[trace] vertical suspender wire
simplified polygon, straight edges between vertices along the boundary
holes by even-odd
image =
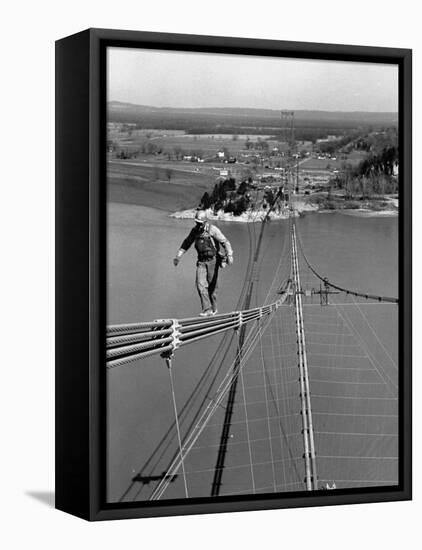
[[[176,401],[175,390],[172,369],[172,364],[171,359],[166,359],[167,364],[170,378],[170,382],[172,397],[175,420],[179,448],[179,452],[181,465],[184,484],[185,494],[186,498],[189,498],[188,491],[184,460],[182,444],[180,432],[180,428]]]
[[[246,337],[247,349],[243,351],[237,371],[233,374],[233,365],[228,371],[216,392],[215,397],[210,401],[193,429],[187,437],[184,444],[185,455],[186,457],[201,434],[207,423],[221,403],[222,398],[226,395],[234,376],[238,376],[243,368],[244,364],[256,346],[256,341],[261,334],[261,329],[253,335],[253,328]],[[162,480],[151,495],[150,500],[156,500],[160,499],[170,482],[168,478]],[[175,457],[166,473],[171,477],[177,471],[180,466],[180,460],[177,462]],[[262,332],[265,331],[274,313],[274,312],[268,316],[269,318],[266,325],[263,325]]]
[[[398,367],[395,361],[384,345],[381,341],[373,327],[371,325],[367,317],[359,305],[356,301],[355,297],[352,295],[352,299],[357,308],[364,320],[367,325],[385,353],[390,360],[393,366],[397,371]]]
[[[244,386],[243,368],[240,371],[240,378],[243,396],[244,406],[245,419],[245,423],[247,438],[248,448],[250,463],[251,476],[252,486],[252,490],[255,495],[256,491],[256,486],[255,482],[253,464],[251,444],[249,428],[247,408],[246,399],[245,384]],[[242,357],[242,350],[240,346],[240,341],[238,344],[239,354]],[[258,320],[259,331],[261,331],[261,327]],[[259,339],[262,339],[262,334],[260,334]]]
[[[286,337],[288,334],[286,330],[291,320],[293,328],[296,333],[294,313],[288,312],[289,317],[283,328],[282,316],[280,313],[280,321],[276,319],[278,338],[277,336],[280,362],[280,374],[281,382],[284,383],[284,387],[287,388],[289,370],[287,370],[290,365],[287,359],[283,362],[281,350],[289,345]],[[293,417],[293,400],[286,399],[284,407],[284,412],[287,416],[286,421],[286,431],[288,435],[294,433],[296,427]],[[288,233],[290,245],[290,268],[289,279],[293,282],[293,251],[291,235],[292,220],[291,213],[289,209],[288,228]],[[292,440],[286,437],[285,440],[289,449],[290,457],[299,456],[299,452],[297,446],[297,442],[293,438],[293,444],[289,442]],[[301,476],[295,460],[287,462],[290,469],[290,474],[296,474],[300,483],[307,483]],[[289,302],[293,309],[294,284],[292,283],[292,295]],[[284,394],[287,399],[289,394],[286,390]],[[287,477],[284,482],[287,484]]]
[[[264,356],[263,350],[262,335],[260,341],[260,351],[261,361],[263,376],[263,380],[265,400],[267,417],[267,425],[269,437],[269,443],[272,469],[272,473],[274,492],[277,492],[276,482],[275,469],[274,456],[272,442],[272,434],[270,422],[270,415],[268,399],[266,372]],[[276,379],[275,386],[277,390],[277,381]],[[258,320],[259,325],[262,323]],[[271,327],[270,330],[271,333]],[[278,402],[277,405],[278,408]]]
[[[279,395],[278,387],[279,381],[277,376],[278,372],[278,369],[276,369],[276,363],[277,359],[272,331],[270,329],[270,337],[271,347],[273,359],[274,385],[275,393],[275,410],[276,412],[278,429],[280,441],[280,456],[283,460],[283,440],[281,428],[281,403],[283,403],[283,412],[285,416],[287,415],[286,410],[286,402],[283,398],[283,401],[280,400]],[[283,481],[282,485],[286,483],[286,468],[284,460],[281,464],[283,472]],[[280,335],[278,328],[278,323],[276,323],[276,332],[279,339]],[[283,381],[281,371],[280,373],[280,385]],[[275,315],[275,319],[277,322],[277,318]],[[289,463],[287,463],[287,467],[289,467]],[[277,488],[275,486],[275,491]]]

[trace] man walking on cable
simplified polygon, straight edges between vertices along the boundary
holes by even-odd
[[[232,265],[233,261],[233,251],[230,242],[218,228],[208,222],[205,211],[197,211],[195,218],[195,226],[183,242],[173,261],[174,265],[177,266],[182,255],[194,244],[198,255],[196,274],[196,286],[201,301],[202,311],[199,316],[211,316],[217,314],[217,291],[218,273],[220,267],[224,268],[226,264]],[[224,249],[224,254],[220,249],[221,245]]]

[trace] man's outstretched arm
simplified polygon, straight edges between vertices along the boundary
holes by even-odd
[[[173,260],[174,265],[177,266],[179,262],[181,257],[190,247],[193,243],[195,239],[195,229],[192,229],[189,234],[186,238],[182,243],[174,259]]]

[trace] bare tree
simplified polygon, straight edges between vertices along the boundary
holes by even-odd
[[[176,160],[180,160],[179,159],[182,155],[182,148],[179,146],[174,146],[173,149],[174,154],[176,158]]]

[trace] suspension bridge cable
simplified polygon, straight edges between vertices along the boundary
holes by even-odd
[[[354,297],[352,295],[352,299],[358,310],[377,341],[381,347],[382,348],[396,370],[398,369],[398,367],[391,355],[381,341],[364,313],[361,309],[359,303],[355,301]]]
[[[309,395],[308,385],[309,385],[307,369],[305,370],[306,349],[304,347],[304,342],[303,325],[301,321],[301,310],[302,306],[300,301],[301,291],[300,280],[298,272],[297,253],[295,235],[295,226],[293,223],[292,232],[292,256],[294,287],[294,296],[296,317],[296,327],[298,350],[300,394],[302,419],[302,428],[304,447],[304,454],[306,478],[306,486],[309,491],[315,489],[314,484],[316,481],[316,476],[313,471],[314,461],[313,445],[311,445],[311,436],[313,438],[310,421],[310,411],[308,399]]]
[[[212,483],[211,496],[218,496],[222,483],[223,470],[228,444],[229,430],[233,413],[238,381],[238,377],[235,377],[232,382],[229,391],[223,425],[220,440],[220,445],[216,465],[214,478]],[[256,237],[255,223],[252,224],[255,243],[253,261],[251,268],[247,290],[244,302],[244,307],[249,308],[253,292],[256,294],[255,282],[258,281],[258,276],[265,254],[261,256],[261,249],[264,233],[269,216],[274,207],[280,191],[277,192],[262,222],[257,242]],[[245,337],[246,327],[242,326],[239,333],[238,345],[239,357],[243,349]],[[277,269],[264,303],[265,304],[278,273]],[[240,371],[241,381],[244,399],[245,399],[245,391],[242,371]],[[245,402],[246,431],[249,431],[248,422],[247,407]],[[255,486],[253,468],[251,461],[251,470],[253,490]],[[251,448],[249,444],[249,455],[252,462]],[[238,367],[235,362],[234,367],[235,372]]]
[[[241,360],[238,364],[238,369],[233,372],[233,366],[230,367],[215,394],[213,399],[209,403],[194,428],[187,437],[183,444],[183,448],[184,456],[186,457],[201,434],[223,399],[230,387],[234,378],[238,376],[249,356],[256,345],[258,339],[266,329],[276,311],[273,311],[265,320],[265,324],[258,329],[243,351]],[[180,467],[180,460],[175,459],[167,470],[167,474],[158,485],[151,496],[151,500],[156,500],[160,498],[170,483],[169,479],[177,472]],[[249,332],[248,339],[250,339],[252,331]],[[287,299],[287,292],[282,299]],[[234,362],[238,361],[237,357]]]
[[[248,264],[243,285],[241,293],[239,297],[238,308],[242,300],[247,287],[246,283],[251,274],[252,265],[253,261],[253,250],[254,246],[251,231],[249,230],[249,245]],[[226,351],[225,355],[227,354],[228,348],[231,344],[234,334],[234,332],[230,338]],[[193,319],[188,319],[183,321],[186,321],[189,325],[191,329],[194,326],[189,322]],[[130,331],[139,327],[133,326],[126,326]],[[133,484],[133,481],[131,485],[126,491],[122,498],[127,494]],[[215,380],[218,372],[214,376],[210,388]],[[115,330],[119,327],[112,327],[111,330]],[[191,425],[192,426],[196,419],[194,418]],[[167,332],[171,332],[171,329],[166,329]],[[207,396],[205,396],[202,403],[203,404]],[[274,284],[274,278],[271,286],[271,288]],[[163,456],[164,449],[160,456]],[[220,369],[223,362],[223,359],[221,362]],[[160,445],[164,442],[164,438],[160,444]],[[198,408],[201,410],[202,405]],[[150,325],[150,323],[146,323],[146,325]],[[278,276],[276,273],[274,277]],[[166,448],[169,447],[167,443]],[[115,343],[118,343],[117,339]],[[249,224],[247,228],[249,229]],[[198,328],[197,326],[193,328]],[[184,411],[184,408],[181,410]],[[194,416],[197,417],[197,415]]]
[[[235,329],[269,314],[280,306],[282,302],[278,300],[270,305],[248,310],[236,311],[226,315],[215,316],[211,322],[208,318],[192,318],[188,321],[170,320],[164,321],[165,326],[173,325],[172,336],[145,337],[141,332],[135,342],[130,345],[111,347],[107,350],[107,368],[114,368],[130,362],[156,354],[162,354],[176,349],[180,347],[229,330]]]
[[[239,373],[232,373],[232,369],[230,367],[216,392],[214,398],[209,403],[201,415],[197,423],[193,429],[188,435],[185,440],[183,446],[185,450],[185,456],[187,455],[205,428],[209,421],[209,420],[217,409],[223,398],[230,386],[232,379],[230,375],[234,376]],[[151,500],[160,499],[168,485],[167,479],[175,474],[180,466],[180,462],[177,461],[177,457],[176,456],[168,468],[166,476],[156,488],[150,498]],[[172,472],[171,474],[167,473]]]
[[[240,379],[241,383],[243,400],[245,419],[245,424],[246,430],[248,451],[251,476],[252,486],[252,491],[255,495],[256,491],[256,484],[254,474],[253,462],[252,455],[251,440],[249,427],[247,406],[246,401],[246,397],[245,386],[244,382],[243,369],[240,369]],[[258,339],[262,342],[262,337]]]
[[[211,488],[211,496],[218,496],[221,488],[223,472],[228,443],[230,424],[232,419],[237,389],[238,377],[235,377],[231,383],[229,390],[224,419],[220,439],[220,445],[217,457],[215,472]],[[243,307],[249,308],[251,301],[254,288],[255,279],[257,279],[257,270],[259,266],[258,262],[264,233],[266,225],[264,220],[260,230],[259,236],[254,249],[253,260]],[[242,326],[238,335],[238,359],[240,365],[246,332],[246,326]],[[253,469],[251,464],[252,483],[254,487]],[[235,372],[238,368],[238,364],[235,362],[233,366]],[[253,224],[254,235],[256,241],[255,224]],[[247,419],[247,412],[245,408],[245,414]],[[249,453],[251,458],[251,452],[249,446]]]
[[[326,285],[339,291],[345,293],[349,295],[361,297],[368,299],[376,300],[379,302],[387,302],[397,304],[399,303],[399,299],[394,297],[390,297],[370,294],[362,291],[352,290],[331,282],[328,278],[322,275],[312,266],[307,257],[305,253],[302,241],[299,233],[298,232],[299,242],[299,247],[300,249],[306,264],[316,277]]]
[[[362,337],[357,331],[348,317],[345,311],[341,312],[337,307],[336,309],[341,317],[352,332],[362,348],[365,352],[369,360],[376,371],[379,375],[385,385],[388,387],[387,381],[385,380],[384,375],[397,392],[398,386],[384,370],[377,359],[373,355],[368,349],[366,343]],[[378,363],[379,369],[376,364],[376,363]],[[383,372],[384,376],[381,374]]]
[[[175,420],[178,442],[180,459],[184,484],[185,494],[186,498],[189,498],[185,469],[183,452],[180,432],[179,419],[177,408],[176,400],[174,383],[172,369],[172,360],[168,358],[167,363],[169,373],[172,398]]]
[[[284,354],[274,355],[274,365],[276,359],[281,359],[277,363],[276,373],[279,372],[280,376],[280,393],[286,397],[279,397],[277,378],[274,385],[276,401],[276,408],[277,416],[281,418],[279,403],[281,403],[283,415],[286,417],[285,427],[281,421],[278,422],[280,439],[280,446],[281,454],[283,457],[283,442],[287,448],[287,452],[291,459],[287,466],[291,474],[296,475],[297,479],[303,484],[303,476],[299,471],[297,461],[293,458],[295,454],[292,449],[292,444],[289,442],[287,433],[293,433],[294,429],[294,420],[292,412],[292,401],[297,399],[296,395],[288,397],[287,390],[289,382],[288,377],[289,371],[295,372],[297,368],[296,360],[297,356],[296,343],[294,341],[295,353],[290,355],[292,362],[291,366],[286,365],[289,354]],[[281,312],[280,315],[275,317],[277,344],[279,352],[285,347],[289,345],[286,339],[288,332],[288,325],[286,322],[286,329],[283,329]],[[284,471],[284,480],[286,483],[286,471]],[[292,315],[291,307],[287,314]],[[295,448],[296,454],[299,454],[299,450]],[[270,384],[270,392],[273,393],[272,388]],[[270,331],[270,336],[272,341],[272,334]],[[293,332],[290,336],[293,338]],[[284,387],[285,393],[282,393]]]
[[[263,374],[264,390],[265,402],[267,417],[267,427],[269,435],[270,452],[272,464],[272,476],[273,480],[274,492],[276,492],[276,480],[274,466],[274,456],[272,442],[272,435],[270,421],[270,413],[269,409],[268,396],[266,374],[266,369],[264,357],[263,348],[262,337],[260,340],[260,354],[262,370]]]
[[[235,333],[231,333],[226,332],[217,347],[208,365],[203,374],[180,411],[180,415],[185,419],[192,408],[196,395],[200,394],[207,383],[214,364],[219,360],[219,365],[214,373],[196,412],[190,421],[187,430],[189,432],[195,424],[202,408],[221,370],[228,353],[231,347]],[[174,435],[170,436],[175,425],[174,421],[168,429],[150,457],[138,473],[140,477],[146,468],[151,464],[150,470],[152,474],[174,439]],[[237,303],[236,308],[238,311],[244,299],[248,280],[252,266],[254,245],[250,228],[250,224],[248,224],[248,261],[242,286]],[[136,482],[136,475],[119,500],[123,501]],[[133,501],[137,498],[142,489],[142,486],[133,497]],[[170,459],[170,463],[174,460],[175,454]],[[157,455],[161,447],[161,452]],[[151,463],[154,457],[154,463]],[[221,359],[218,359],[221,354]]]
[[[261,336],[271,321],[276,311],[283,304],[278,300],[269,305],[256,308],[239,310],[211,318],[202,319],[198,317],[180,320],[172,319],[159,320],[148,323],[115,326],[109,327],[109,337],[107,341],[110,361],[108,366],[117,359],[123,362],[128,362],[140,358],[139,354],[146,357],[155,353],[173,352],[179,347],[188,343],[192,343],[207,337],[234,329],[232,335],[236,334],[236,329],[244,324],[256,321],[259,326],[258,330],[251,328],[247,340],[253,335],[251,347],[255,346],[253,339],[259,338],[262,346]],[[398,299],[378,296],[374,296],[343,288],[333,284],[318,274],[309,263],[302,249],[300,249],[310,270],[322,281],[330,286],[353,296],[361,296],[367,299],[397,303]],[[187,453],[183,454],[183,449],[179,426],[177,421],[179,452],[176,456],[177,467],[175,473],[181,466],[184,476],[185,490],[187,494],[186,472],[184,470],[183,458]],[[243,368],[247,359],[242,358],[235,376],[241,376],[244,398],[244,404],[246,409],[246,399],[243,378]],[[172,476],[167,473],[171,471],[171,465],[160,485],[166,485],[157,498],[163,494]],[[191,434],[188,434],[184,446],[188,445],[190,450]],[[303,315],[299,320],[299,325],[303,330]],[[225,393],[234,379],[229,380],[229,385],[225,387]],[[177,410],[174,396],[173,401],[177,419]],[[261,327],[261,319],[265,319],[265,327]],[[280,257],[279,265],[276,271],[276,276],[282,262]],[[250,439],[248,435],[249,450],[251,459]],[[272,290],[273,283],[268,291],[267,298]],[[245,291],[247,287],[247,277],[244,284]],[[249,274],[251,278],[254,274],[253,269]],[[266,395],[266,404],[268,410],[268,399]],[[273,467],[274,471],[274,460],[271,456]],[[198,434],[192,446],[200,435]],[[250,464],[252,469],[252,460]]]

